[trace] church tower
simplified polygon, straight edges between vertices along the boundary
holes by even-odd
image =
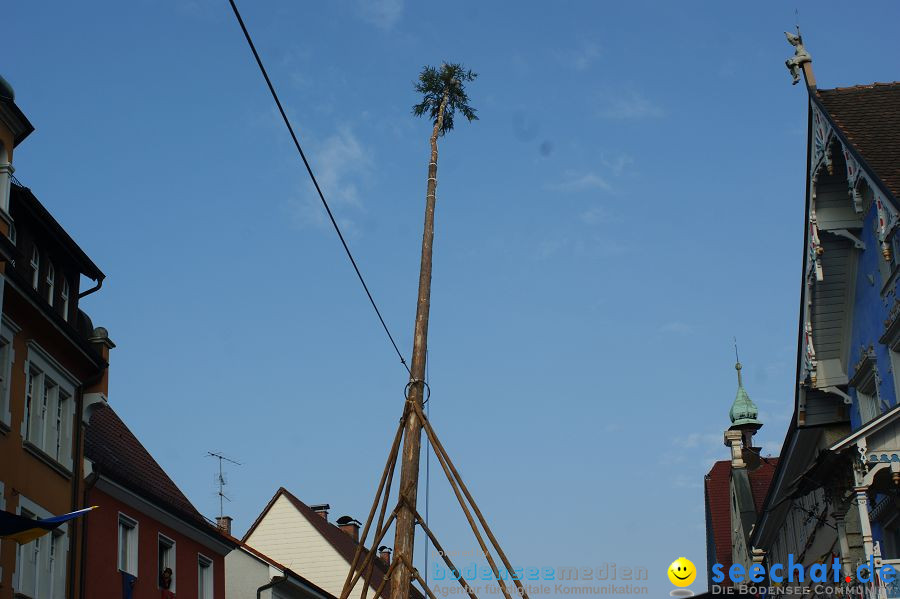
[[[749,396],[743,386],[741,373],[742,365],[738,360],[735,367],[737,373],[738,385],[736,396],[729,413],[731,425],[724,433],[724,444],[731,449],[732,468],[748,468],[753,471],[760,466],[760,448],[753,446],[753,436],[764,425],[758,419],[758,409]]]

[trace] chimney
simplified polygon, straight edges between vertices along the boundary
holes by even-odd
[[[330,504],[318,504],[310,506],[310,509],[317,514],[327,521],[328,519],[328,511],[330,508]]]
[[[392,549],[389,547],[383,545],[379,547],[379,554],[382,560],[386,565],[390,565]]]
[[[344,532],[351,536],[355,542],[359,542],[359,532],[361,523],[355,519],[349,516],[342,516],[337,521],[338,527]]]
[[[233,518],[229,516],[220,516],[216,518],[217,528],[222,532],[230,536],[231,536],[231,529]]]

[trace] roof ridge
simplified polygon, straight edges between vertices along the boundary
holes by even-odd
[[[867,84],[858,84],[850,86],[840,86],[832,88],[818,89],[817,92],[844,91],[868,89],[873,89],[877,87],[881,87],[900,86],[900,81],[892,81],[888,82],[875,82]]]
[[[214,535],[223,536],[218,528],[207,520],[135,434],[111,405],[107,404],[93,413],[85,437],[84,456],[94,463],[98,474],[109,477],[118,483],[149,500],[185,522],[203,531]]]

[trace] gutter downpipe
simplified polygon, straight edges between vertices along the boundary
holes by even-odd
[[[78,386],[76,411],[75,450],[77,465],[73,463],[72,511],[87,504],[89,491],[93,488],[97,478],[93,473],[88,477],[84,477],[84,438],[86,425],[83,421],[83,411],[84,389],[98,382],[108,368],[108,365],[92,377]],[[74,587],[76,568],[75,559],[75,551],[77,526],[81,523],[81,533],[78,570],[79,580],[77,597],[84,598],[86,542],[88,522],[86,516],[81,519],[73,520],[69,551],[69,586]],[[84,482],[82,490],[82,504],[78,505],[78,487]],[[74,593],[74,588],[69,589]]]
[[[79,592],[78,597],[83,599],[85,595],[86,561],[88,524],[86,517],[83,523],[81,542],[81,564],[79,582]],[[91,491],[99,478],[98,472],[92,472],[87,478],[83,492],[84,504],[86,505],[90,491]]]
[[[101,277],[97,280],[97,284],[93,287],[81,293],[79,293],[78,298],[79,299],[83,298],[87,296],[100,290],[102,286],[105,277]]]
[[[274,587],[287,581],[288,579],[287,575],[284,575],[280,577],[273,577],[272,581],[264,585],[260,586],[257,590],[257,599],[261,599],[261,595],[263,591],[268,590]]]

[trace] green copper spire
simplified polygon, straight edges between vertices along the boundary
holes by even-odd
[[[758,408],[752,401],[743,386],[741,374],[742,366],[739,360],[735,366],[737,372],[738,382],[738,388],[737,393],[729,414],[732,424],[731,429],[735,429],[748,428],[756,430],[763,426],[761,421],[757,420],[758,412]]]

